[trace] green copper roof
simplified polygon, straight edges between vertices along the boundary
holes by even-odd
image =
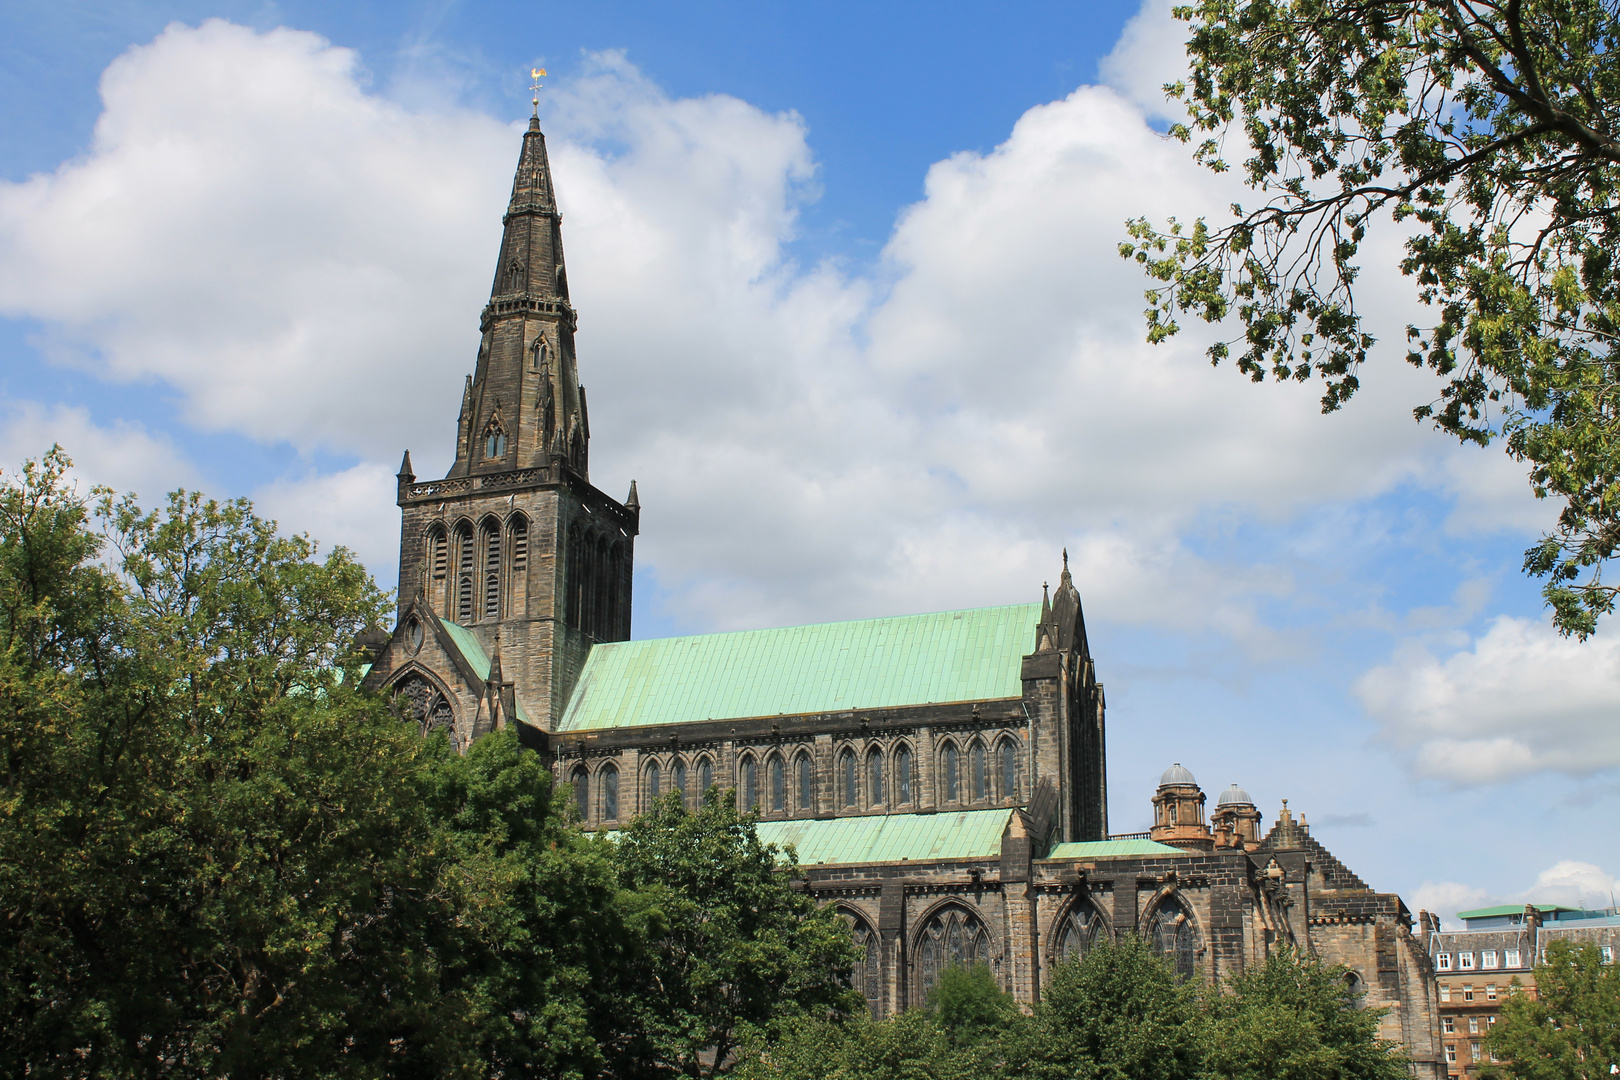
[[[1458,912],[1457,917],[1465,919],[1495,917],[1522,914],[1527,904],[1509,904]],[[1552,904],[1537,904],[1532,906],[1540,913],[1547,913],[1567,911],[1576,911],[1581,909]]]
[[[1100,859],[1163,854],[1178,855],[1185,854],[1180,849],[1151,840],[1133,839],[1066,843],[1055,845],[1046,857],[1052,859]]]
[[[1032,651],[1039,605],[1022,605],[770,629],[594,645],[557,731],[564,732],[592,729],[1017,697],[1021,695],[1021,657]]]
[[[451,621],[439,618],[440,623],[457,649],[467,661],[481,680],[487,680],[492,661],[485,653],[476,636],[469,630]],[[531,721],[519,699],[516,703],[516,711],[519,719],[527,723]]]
[[[865,863],[997,857],[1012,809],[997,809],[916,814],[896,814],[824,819],[760,822],[757,827],[762,843],[795,847],[800,865]]]

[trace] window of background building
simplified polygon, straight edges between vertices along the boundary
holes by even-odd
[[[1481,1044],[1479,1041],[1472,1041],[1470,1044],[1470,1052],[1472,1061],[1478,1061],[1482,1059]]]
[[[1463,1001],[1474,1001],[1474,990],[1472,984],[1465,984],[1463,987]]]
[[[1456,1046],[1452,1043],[1445,1044],[1445,1053],[1447,1064],[1456,1064],[1458,1060],[1457,1055]]]
[[[1446,1003],[1451,1002],[1451,987],[1448,985],[1440,985],[1440,1001]]]
[[[1455,1034],[1455,1022],[1453,1017],[1445,1017],[1443,1020],[1443,1034]]]
[[[1451,955],[1448,953],[1439,953],[1436,958],[1438,970],[1446,971],[1451,969]]]
[[[1471,952],[1462,952],[1458,954],[1458,960],[1459,968],[1463,970],[1469,970],[1474,968],[1474,954]]]
[[[1520,950],[1516,949],[1510,949],[1505,951],[1505,964],[1509,967],[1517,967],[1521,966],[1521,957]]]
[[[1478,1017],[1471,1016],[1468,1019],[1469,1034],[1474,1035],[1479,1034],[1479,1026]]]
[[[1603,963],[1613,963],[1613,950],[1612,946],[1600,946],[1601,959]]]
[[[1486,984],[1486,1000],[1493,1001],[1497,1000],[1497,988],[1496,984]]]
[[[1498,953],[1494,950],[1488,950],[1481,953],[1481,966],[1484,968],[1493,969],[1498,967]]]

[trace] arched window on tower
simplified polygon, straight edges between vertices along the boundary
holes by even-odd
[[[880,748],[873,748],[868,752],[867,765],[868,796],[870,805],[875,806],[883,805],[885,798],[883,756]]]
[[[986,751],[983,742],[975,741],[971,751],[972,789],[972,799],[977,802],[989,800],[989,782]]]
[[[894,784],[896,791],[896,801],[900,806],[912,803],[912,755],[908,746],[902,744],[895,753]]]
[[[429,603],[438,611],[443,611],[449,558],[448,551],[449,544],[445,528],[442,524],[435,523],[427,532],[425,550],[427,569]]]
[[[814,780],[813,767],[809,757],[801,754],[797,760],[796,766],[798,785],[798,809],[802,811],[814,811]]]
[[[941,765],[945,801],[952,803],[959,801],[959,755],[956,746],[948,743],[943,750]]]
[[[600,774],[604,820],[613,821],[618,820],[618,786],[619,774],[616,766],[610,763],[604,766]]]
[[[773,812],[782,813],[787,809],[787,802],[786,781],[784,764],[780,756],[773,754],[770,763],[771,804]]]
[[[549,360],[549,345],[543,336],[536,339],[533,348],[532,370],[537,372],[545,370],[548,366]]]
[[[509,603],[515,614],[521,615],[524,609],[522,605],[526,594],[526,575],[529,552],[529,530],[527,517],[520,513],[513,516],[509,525],[509,539],[512,575]]]
[[[457,524],[455,535],[457,578],[455,618],[462,625],[471,625],[474,612],[474,582],[475,552],[471,523],[463,521]]]
[[[598,538],[596,547],[594,565],[594,596],[593,617],[591,621],[591,633],[599,639],[605,639],[611,635],[609,631],[609,603],[610,597],[609,574],[609,548],[606,536]]]
[[[497,621],[500,617],[500,582],[502,530],[497,518],[485,518],[481,528],[484,557],[482,616],[483,621]]]
[[[492,460],[499,460],[505,456],[507,445],[507,435],[503,428],[498,421],[492,420],[485,430],[483,447],[484,451],[484,458]]]
[[[856,757],[853,751],[847,748],[843,752],[840,759],[840,771],[842,778],[842,790],[843,803],[844,807],[855,807],[858,803],[858,783]]]

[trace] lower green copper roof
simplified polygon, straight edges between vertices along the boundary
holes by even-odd
[[[557,730],[563,732],[591,729],[1018,697],[1022,695],[1021,658],[1033,650],[1038,604],[1011,606],[772,629],[600,644],[592,649]]]
[[[1186,854],[1180,849],[1151,840],[1139,839],[1064,843],[1055,845],[1046,857],[1052,859],[1097,859],[1164,854],[1177,855]]]
[[[822,819],[760,822],[757,827],[760,841],[782,847],[794,845],[800,865],[868,863],[998,857],[1012,809],[997,809],[924,814],[896,814]]]
[[[457,649],[467,661],[481,680],[487,680],[492,661],[485,653],[476,636],[469,630],[451,621],[440,618],[440,623]],[[527,723],[530,719],[521,701],[516,701],[516,711],[519,719]]]

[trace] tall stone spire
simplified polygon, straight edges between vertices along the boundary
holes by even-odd
[[[574,342],[577,317],[569,301],[559,213],[544,138],[537,118],[532,118],[525,133],[511,193],[489,301],[481,317],[481,339],[476,367],[465,392],[452,477],[546,466],[557,459],[584,479],[587,469],[588,420],[578,380]]]

